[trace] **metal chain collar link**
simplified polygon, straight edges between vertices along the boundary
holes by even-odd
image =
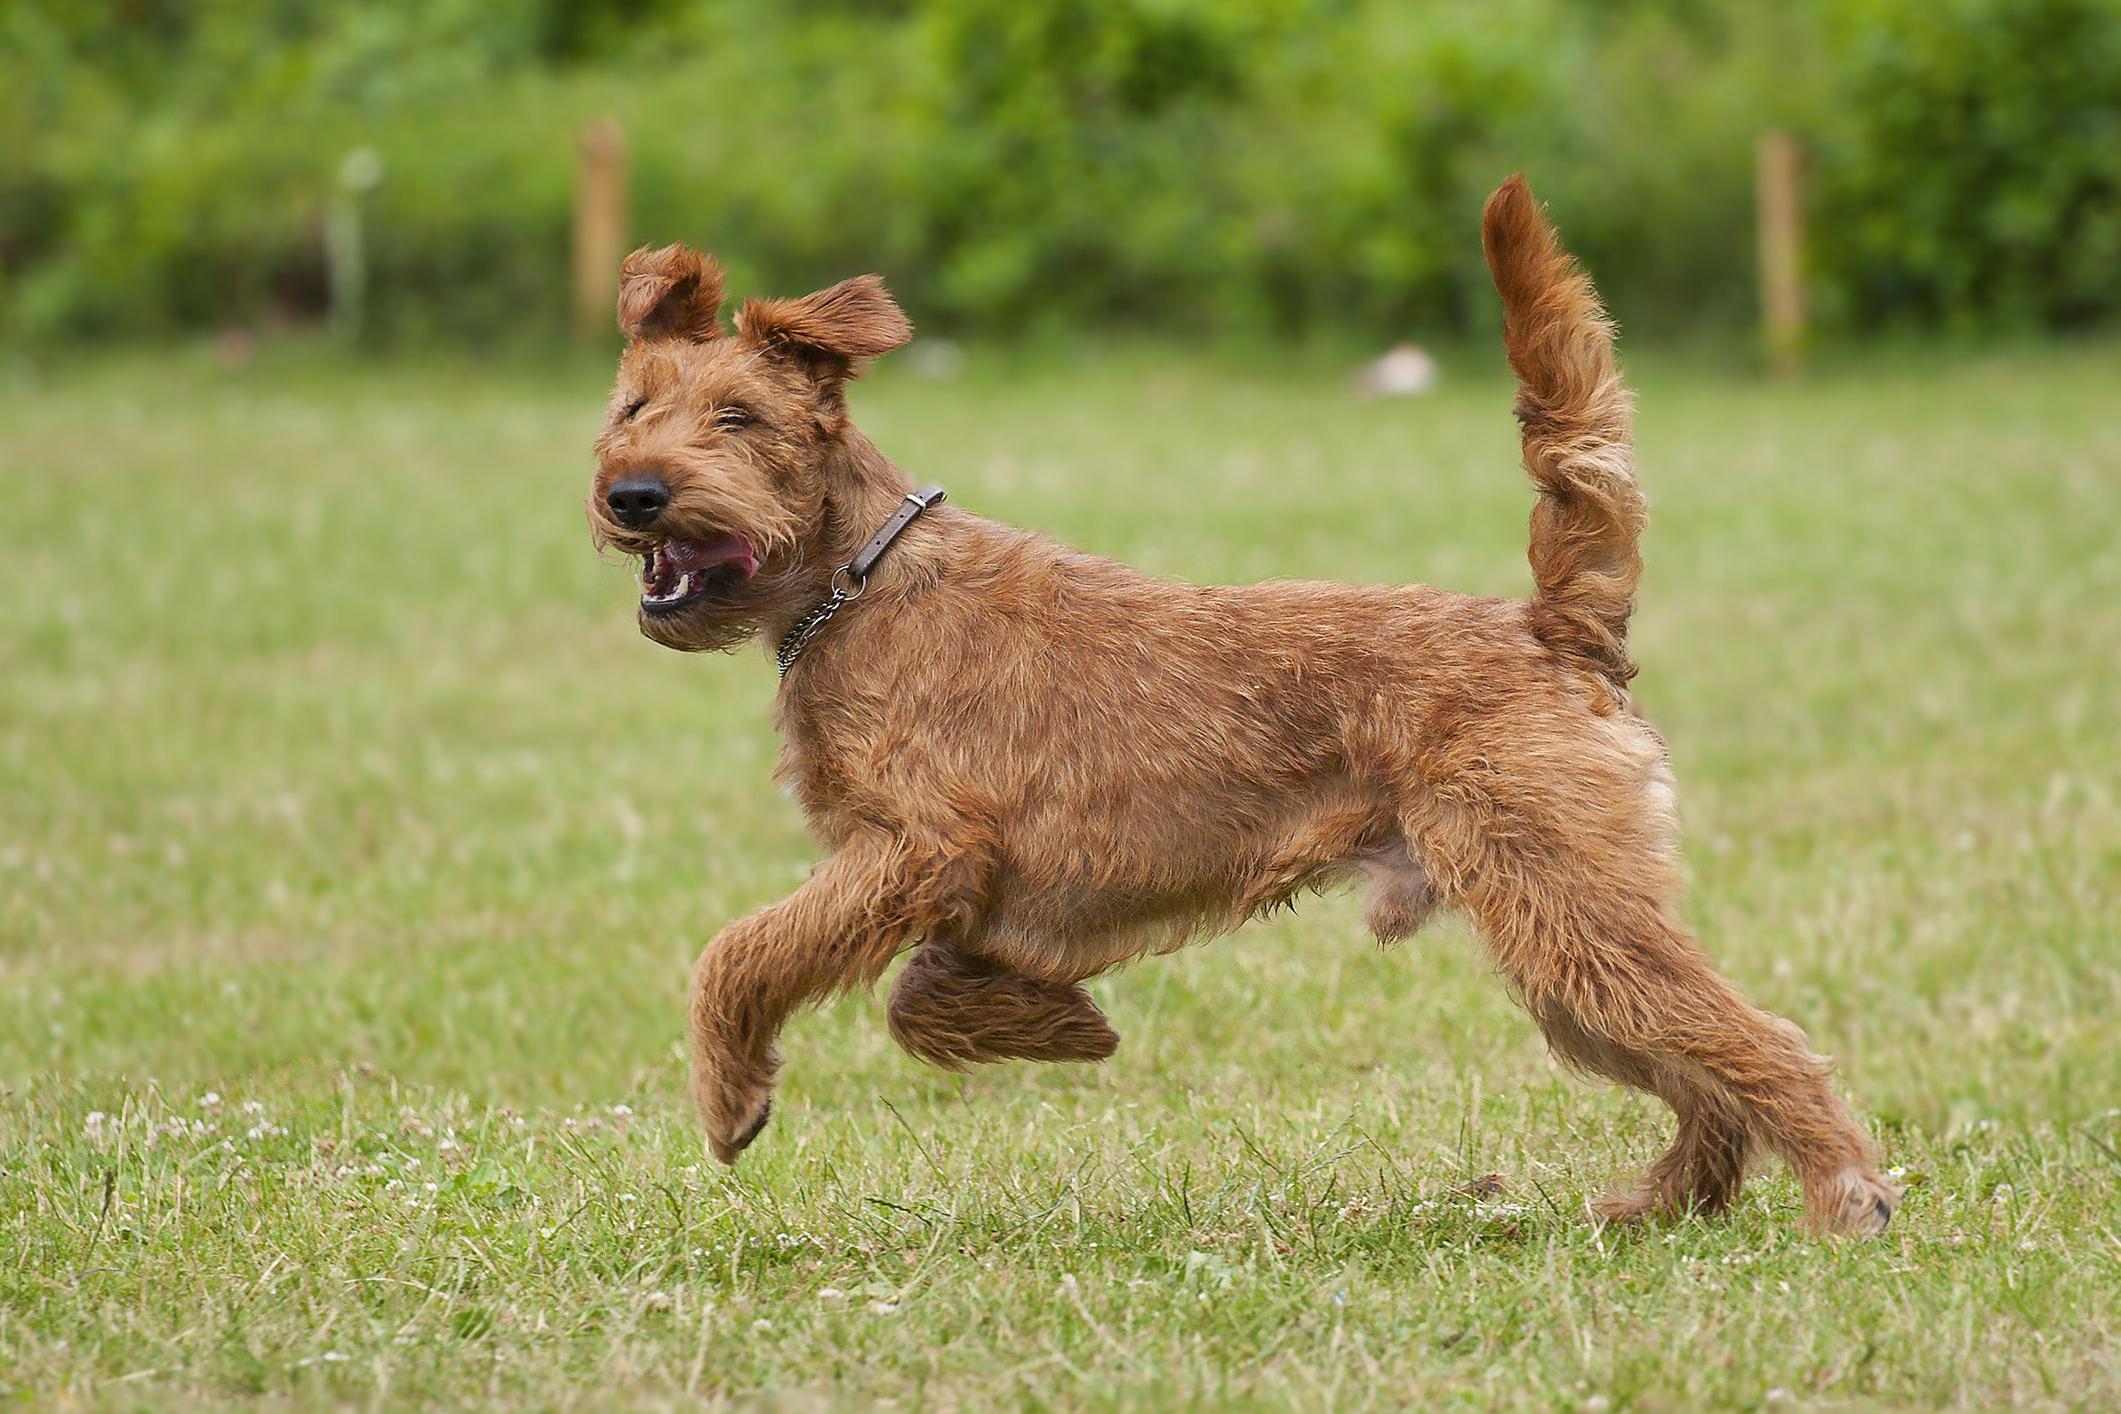
[[[852,595],[837,584],[843,570],[835,571],[832,594],[801,617],[780,641],[776,653],[779,675],[783,680],[804,647],[822,630],[839,608],[861,593],[859,586]]]
[[[780,677],[783,681],[801,652],[825,627],[843,605],[860,597],[866,588],[868,573],[905,528],[924,511],[945,499],[944,488],[930,483],[908,494],[898,509],[850,561],[834,570],[830,580],[830,596],[803,615],[780,640],[775,653]]]

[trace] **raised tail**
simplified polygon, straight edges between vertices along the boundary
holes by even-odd
[[[1646,521],[1645,503],[1634,475],[1630,396],[1613,361],[1612,326],[1588,277],[1561,245],[1521,174],[1508,179],[1488,200],[1483,216],[1483,244],[1493,279],[1504,304],[1504,346],[1520,385],[1515,407],[1526,465],[1540,493],[1531,517],[1528,555],[1537,590],[1530,610],[1533,632],[1546,644],[1623,687],[1637,670],[1627,653],[1626,632],[1641,569],[1638,542]]]

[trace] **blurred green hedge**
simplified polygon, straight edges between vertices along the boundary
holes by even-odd
[[[1751,151],[1763,128],[1791,127],[1813,156],[1811,262],[1823,313],[1836,326],[2066,327],[2113,319],[2121,290],[2121,0],[1612,0],[1595,6],[1559,0],[932,0],[577,0],[136,0],[110,5],[20,0],[0,16],[0,332],[30,338],[113,336],[318,317],[327,299],[322,232],[345,155],[373,148],[384,177],[361,201],[371,269],[368,332],[380,341],[549,338],[565,327],[575,134],[594,116],[617,116],[629,137],[632,230],[712,246],[732,268],[734,289],[794,290],[862,269],[883,270],[925,327],[1011,334],[1058,326],[1253,333],[1342,329],[1384,336],[1457,330],[1491,317],[1474,227],[1482,195],[1509,170],[1527,170],[1634,330],[1738,325],[1753,307]]]

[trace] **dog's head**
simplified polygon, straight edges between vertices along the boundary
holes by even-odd
[[[798,614],[817,597],[830,569],[820,542],[829,463],[847,428],[844,387],[860,362],[907,343],[912,328],[877,276],[858,277],[796,300],[750,300],[738,311],[733,335],[721,326],[722,275],[712,258],[679,245],[635,251],[621,266],[618,320],[627,337],[605,425],[595,445],[597,467],[587,509],[596,543],[642,559],[639,627],[658,644],[689,651],[730,647],[753,635],[764,620]]]

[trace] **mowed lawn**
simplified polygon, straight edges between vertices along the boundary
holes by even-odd
[[[146,1407],[256,1395],[291,1403],[671,1404],[688,1398],[935,1406],[1432,1405],[1685,1409],[1710,1404],[2113,1406],[2121,1387],[2121,348],[1850,364],[1785,387],[1643,357],[1641,458],[1655,513],[1638,632],[1640,696],[1675,752],[1699,933],[1733,978],[1830,1052],[1909,1190],[1888,1238],[1868,1244],[1808,1239],[1788,1175],[1772,1169],[1728,1219],[1598,1232],[1582,1204],[1666,1141],[1662,1109],[1562,1073],[1456,921],[1381,954],[1346,897],[1092,984],[1125,1041],[1103,1067],[930,1071],[891,1046],[876,997],[850,997],[793,1024],[775,1122],[735,1172],[709,1161],[684,1109],[680,1033],[688,964],[720,923],[790,890],[814,860],[795,807],[770,784],[772,667],[760,652],[686,659],[636,636],[628,566],[592,555],[579,511],[605,372],[436,362],[359,368],[273,352],[235,373],[191,353],[0,370],[0,1398]],[[886,367],[854,397],[877,442],[960,504],[1183,578],[1331,577],[1520,594],[1527,505],[1498,354],[1459,358],[1434,397],[1364,403],[1323,363],[1291,372],[1140,348],[1035,364],[978,355],[949,383]]]

